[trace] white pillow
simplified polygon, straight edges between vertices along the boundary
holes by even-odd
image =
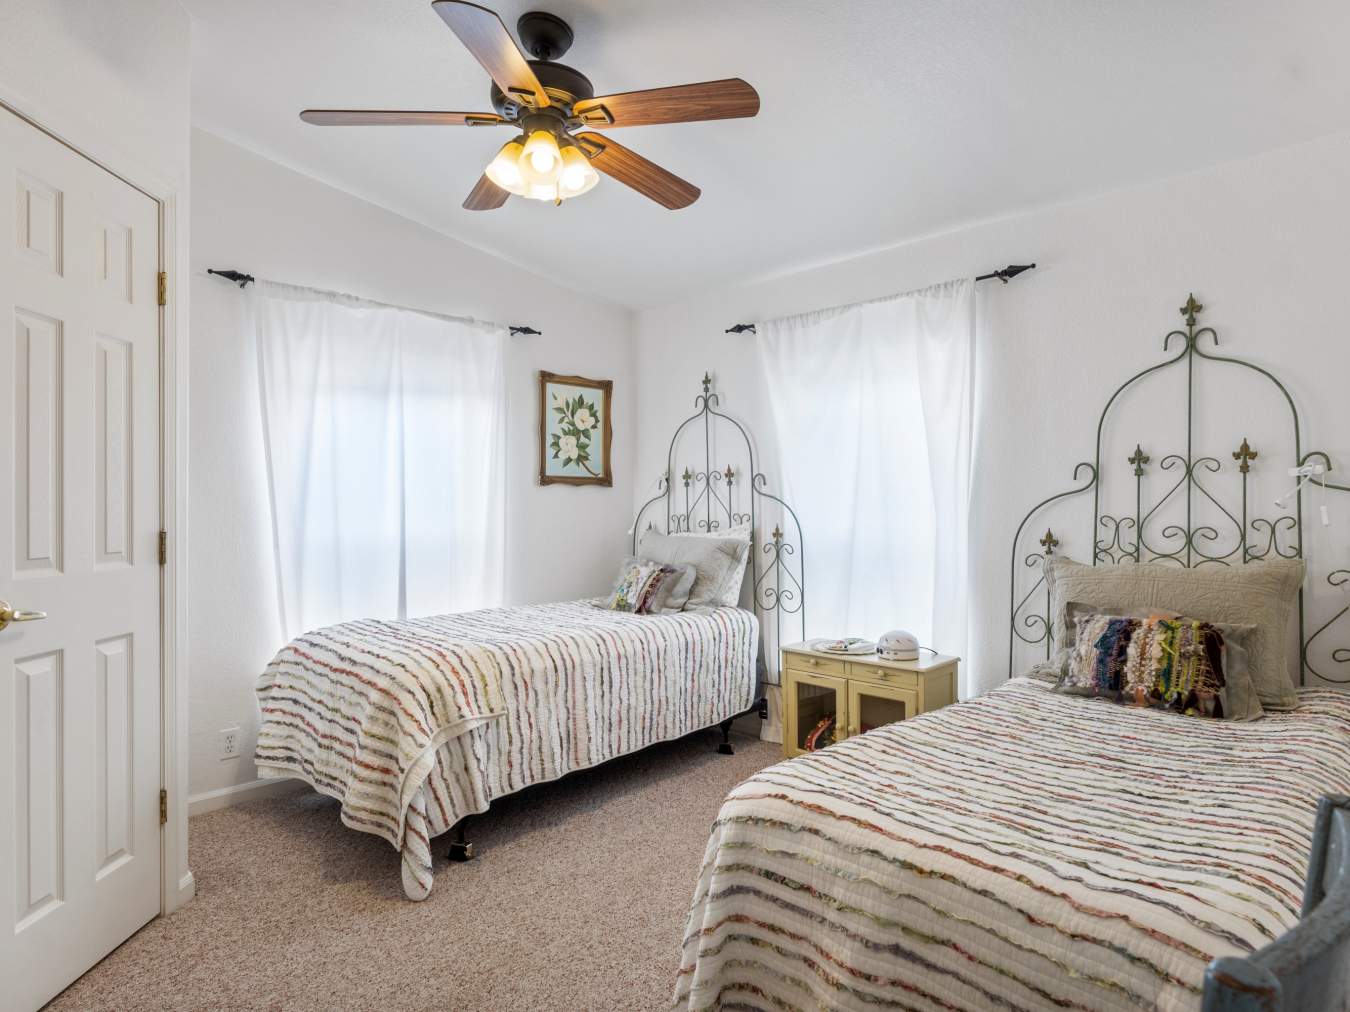
[[[746,549],[743,561],[728,577],[726,585],[718,596],[719,602],[727,606],[738,606],[747,607],[747,602],[741,602],[741,593],[750,555],[753,538],[753,528],[751,522],[747,521],[722,530],[717,530],[710,532],[679,532],[675,537],[736,540],[744,544]],[[753,610],[753,601],[749,601],[747,610]]]
[[[654,530],[646,530],[639,540],[638,555],[671,566],[694,565],[696,576],[685,610],[708,607],[736,606],[749,552],[749,539],[711,535],[667,535]]]

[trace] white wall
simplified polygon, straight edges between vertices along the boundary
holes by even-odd
[[[513,338],[509,355],[508,499],[506,596],[508,603],[566,599],[604,591],[624,547],[630,508],[635,415],[630,312],[596,302],[199,130],[192,134],[193,209],[193,322],[191,428],[191,790],[194,796],[254,780],[253,764],[246,758],[222,762],[217,757],[217,731],[235,723],[244,729],[241,752],[251,756],[256,725],[255,679],[282,642],[277,615],[254,351],[240,337],[238,289],[203,273],[207,267],[233,267],[270,279],[334,290],[400,305],[503,322],[534,325],[544,336]],[[537,372],[541,369],[615,380],[614,489],[537,486]]]
[[[1015,263],[1035,261],[1041,266],[1004,287],[992,281],[983,300],[989,325],[978,354],[979,413],[972,548],[980,575],[972,588],[973,632],[965,684],[988,688],[1006,673],[1009,541],[1024,511],[1046,495],[1069,487],[1073,462],[1091,458],[1097,414],[1110,392],[1132,372],[1162,359],[1162,334],[1181,323],[1177,310],[1192,289],[1208,308],[1202,319],[1220,329],[1226,351],[1271,367],[1285,379],[1306,421],[1305,448],[1320,447],[1350,471],[1350,332],[1340,300],[1349,276],[1350,135],[1339,135],[1204,172],[989,223],[759,283],[703,292],[680,304],[638,314],[637,396],[644,407],[637,452],[640,502],[662,467],[669,430],[685,415],[702,371],[712,369],[725,407],[767,432],[766,407],[752,355],[754,337],[723,334],[729,325],[867,299]],[[1237,406],[1255,444],[1283,417],[1277,403]],[[1064,550],[1088,558],[1087,533],[1074,528]],[[1343,562],[1350,553],[1350,523],[1340,521],[1343,534],[1333,534]],[[874,636],[883,630],[839,630]]]
[[[170,182],[185,182],[188,168],[190,93],[190,20],[177,0],[137,0],[135,4],[92,3],[87,0],[6,0],[0,6],[0,93],[76,144],[106,158],[113,147]]]

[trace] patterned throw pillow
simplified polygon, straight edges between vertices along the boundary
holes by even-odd
[[[1253,715],[1246,712],[1247,702],[1236,706],[1226,677],[1228,648],[1223,635],[1213,624],[1184,617],[1153,615],[1146,617],[1088,613],[1077,617],[1074,643],[1055,689],[1061,692],[1102,697],[1127,705],[1168,710],[1179,713],[1218,719],[1244,719]],[[1251,695],[1246,691],[1235,694],[1246,699]]]
[[[608,609],[639,614],[662,614],[681,611],[695,578],[695,571],[692,566],[672,566],[650,560],[630,557],[625,560],[605,605]]]
[[[663,568],[660,563],[630,558],[623,565],[606,602],[606,607],[611,610],[636,613],[650,583],[659,576]]]

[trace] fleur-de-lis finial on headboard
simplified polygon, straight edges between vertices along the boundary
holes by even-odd
[[[724,473],[729,486],[733,484],[735,476],[735,473],[732,466],[728,464],[725,469]]]
[[[1143,452],[1140,444],[1137,444],[1134,454],[1126,461],[1134,466],[1134,475],[1138,477],[1144,474],[1143,465],[1149,463],[1151,458]]]
[[[712,381],[709,373],[706,371],[702,381],[703,392],[705,396],[710,392],[711,383]]]
[[[1196,315],[1201,312],[1204,308],[1202,304],[1198,303],[1193,294],[1189,293],[1187,303],[1179,310],[1185,317],[1188,326],[1194,326],[1196,322]]]
[[[1258,452],[1251,448],[1245,436],[1238,450],[1232,454],[1233,459],[1240,462],[1239,471],[1244,474],[1248,473],[1250,469],[1250,461],[1258,458]]]
[[[783,537],[783,533],[780,526],[776,524],[771,536],[774,542],[776,543],[781,541]]]
[[[1056,546],[1060,544],[1059,540],[1053,535],[1051,529],[1047,528],[1046,534],[1038,541],[1045,549],[1045,555],[1048,556],[1052,555]]]
[[[693,474],[687,465],[682,474],[683,485],[688,488],[693,478]]]

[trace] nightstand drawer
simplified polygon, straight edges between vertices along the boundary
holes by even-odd
[[[785,666],[810,673],[817,673],[841,675],[846,674],[846,662],[840,659],[825,658],[812,655],[789,652],[784,652]]]
[[[848,665],[848,678],[862,679],[882,684],[903,686],[911,689],[919,684],[919,675],[912,671],[900,670],[866,662],[850,661]]]

